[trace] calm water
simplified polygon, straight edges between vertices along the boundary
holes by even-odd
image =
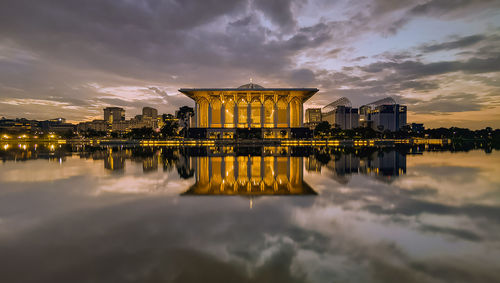
[[[500,153],[475,150],[467,152],[429,151],[417,148],[392,150],[358,149],[262,148],[233,149],[201,148],[178,149],[167,148],[75,148],[13,145],[0,149],[2,161],[0,167],[0,282],[500,282]]]

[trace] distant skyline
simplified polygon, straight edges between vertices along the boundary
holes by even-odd
[[[205,0],[135,1],[101,0],[78,1],[74,0],[7,0],[0,2],[0,117],[22,117],[40,120],[61,117],[73,122],[103,118],[103,108],[110,106],[124,107],[128,118],[140,113],[144,106],[154,107],[161,113],[172,113],[182,105],[193,106],[193,101],[177,91],[181,87],[235,87],[252,81],[265,87],[316,87],[320,90],[304,107],[321,107],[345,95],[357,106],[388,96],[408,106],[408,122],[423,122],[427,128],[457,126],[475,129],[489,126],[500,129],[500,1],[476,0],[425,1],[387,0],[370,1],[288,0]]]

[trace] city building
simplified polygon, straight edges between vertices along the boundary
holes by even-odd
[[[49,132],[62,134],[63,133],[73,132],[77,129],[76,125],[70,123],[66,123],[66,119],[64,118],[53,118],[55,119],[51,119],[39,122],[39,125],[42,131],[47,133]]]
[[[2,119],[0,119],[0,131],[19,132],[33,132],[41,129],[39,127],[39,122],[35,120],[29,120],[24,118],[8,119],[4,118],[6,117],[2,117]]]
[[[322,121],[328,121],[331,125],[341,129],[351,129],[359,127],[359,118],[358,109],[352,107],[350,100],[345,97],[343,97],[331,103],[321,109],[322,115]]]
[[[389,130],[390,131],[397,131],[406,125],[407,121],[407,106],[398,104],[392,98],[388,97],[387,98],[381,99],[363,106],[360,109],[360,122],[362,125],[369,126],[376,130],[381,131]]]
[[[158,116],[158,110],[154,108],[150,107],[143,107],[142,112],[143,119],[145,117],[147,117],[156,120]]]
[[[123,108],[117,107],[106,107],[104,110],[104,120],[108,122],[109,123],[111,123],[119,121],[124,121],[125,119],[125,111]]]
[[[284,138],[305,133],[303,126],[303,104],[319,90],[315,88],[265,88],[259,85],[251,83],[235,88],[183,88],[179,91],[195,101],[195,112],[194,127],[189,129],[190,136],[216,138],[234,138],[235,133],[240,133],[267,138]]]
[[[90,130],[97,132],[107,132],[109,128],[109,124],[107,121],[103,120],[94,120],[92,121],[86,122],[82,122],[77,125],[77,131],[81,133],[82,132],[86,132]]]
[[[305,110],[305,126],[310,127],[308,128],[314,129],[322,120],[321,108],[309,108]]]

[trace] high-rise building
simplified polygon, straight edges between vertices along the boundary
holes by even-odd
[[[360,107],[360,125],[366,127],[370,127],[376,130],[383,131],[387,130],[392,131],[398,131],[407,124],[407,106],[398,104],[391,97],[387,97]]]
[[[106,107],[104,110],[104,120],[109,123],[111,123],[119,121],[125,121],[125,111],[123,108],[117,107]]]
[[[350,129],[355,128],[359,126],[359,116],[357,108],[352,108],[349,99],[343,97],[335,101],[322,108],[322,121],[327,121],[333,126],[337,127],[341,129]]]
[[[383,131],[387,130],[392,131],[397,131],[406,125],[407,113],[407,106],[397,104],[391,105],[379,105],[372,111],[370,115],[373,122],[373,127],[377,130]]]
[[[143,119],[145,117],[149,117],[154,120],[156,120],[158,115],[158,110],[154,108],[150,107],[143,107],[142,112]]]

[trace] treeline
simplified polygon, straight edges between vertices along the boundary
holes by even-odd
[[[410,126],[404,126],[401,130],[393,132],[389,131],[377,131],[371,128],[360,127],[355,129],[343,130],[332,126],[327,122],[321,122],[315,127],[314,132],[315,137],[319,137],[341,139],[371,139],[375,138],[386,139],[396,138],[394,139],[415,138],[424,138],[447,139],[451,139],[455,141],[469,141],[480,140],[500,143],[500,129],[493,129],[490,127],[478,130],[472,130],[465,128],[460,128],[456,127],[446,128],[426,129],[418,131],[412,130]]]

